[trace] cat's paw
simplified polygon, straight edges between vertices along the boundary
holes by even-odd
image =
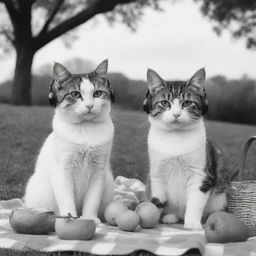
[[[164,216],[162,220],[162,223],[167,224],[174,224],[178,222],[179,220],[179,218],[174,214],[168,214]]]
[[[152,203],[157,207],[160,209],[162,209],[166,207],[167,203],[167,202],[163,200],[161,203],[161,200],[155,197],[154,196],[151,200],[151,204]]]
[[[192,220],[193,219],[189,220],[185,220],[184,227],[185,229],[198,230],[202,230],[203,228],[201,222],[197,220]]]

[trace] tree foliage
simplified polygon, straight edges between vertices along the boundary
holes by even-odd
[[[143,14],[146,7],[157,10],[161,9],[159,5],[163,0],[0,0],[0,55],[15,48],[16,54],[16,61],[14,78],[12,88],[12,102],[15,104],[31,104],[31,71],[34,55],[37,51],[53,40],[71,31],[80,25],[88,21],[99,14],[103,14],[109,23],[120,22],[126,24],[134,31]],[[248,48],[256,47],[256,35],[255,31],[256,21],[256,1],[252,0],[193,0],[200,2],[202,13],[214,21],[214,30],[219,33],[226,29],[230,31],[235,38],[246,38],[246,43]]]
[[[117,21],[121,21],[134,30],[136,26],[136,22],[140,19],[143,14],[143,9],[147,7],[159,9],[159,0],[67,0],[0,0],[0,40],[2,44],[3,53],[13,48],[16,50],[16,58],[15,73],[12,88],[12,103],[19,104],[31,105],[31,71],[34,55],[38,50],[53,40],[63,35],[89,20],[98,14],[105,14],[106,19],[111,23]],[[9,20],[5,15],[8,13]]]
[[[135,29],[138,21],[142,16],[145,7],[148,7],[160,10],[159,3],[160,0],[141,0],[137,1],[131,0],[0,0],[0,19],[1,23],[0,28],[0,39],[3,47],[8,50],[11,45],[6,42],[12,43],[14,47],[17,40],[17,34],[24,23],[26,18],[31,21],[31,28],[29,28],[33,40],[33,44],[35,51],[41,48],[46,44],[62,35],[87,21],[96,15],[102,13],[104,14],[109,23],[119,21],[127,25],[132,29]]]
[[[245,38],[247,48],[256,48],[256,0],[194,0],[201,3],[201,10],[203,14],[210,18],[214,23],[214,29],[219,35],[224,30],[228,30],[234,38]]]

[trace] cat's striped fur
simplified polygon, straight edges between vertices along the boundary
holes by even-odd
[[[204,69],[200,69],[187,82],[181,81],[170,82],[164,81],[154,70],[148,70],[147,78],[148,82],[148,90],[144,104],[144,110],[148,113],[151,126],[148,138],[148,145],[150,161],[150,174],[152,201],[159,207],[164,207],[164,211],[163,223],[173,223],[183,219],[185,223],[185,228],[196,229],[201,229],[201,218],[206,216],[213,211],[224,209],[226,204],[225,190],[231,178],[230,174],[225,167],[223,158],[220,151],[207,139],[206,132],[203,119],[203,115],[207,113],[208,107],[204,85],[205,79],[205,73]]]
[[[103,92],[100,98],[106,99],[110,99],[113,103],[114,99],[113,90],[111,89],[109,80],[107,78],[103,70],[100,70],[100,65],[96,73],[96,71],[88,73],[78,74],[71,74],[61,65],[57,63],[55,65],[55,70],[54,79],[51,85],[50,90],[51,96],[56,100],[55,105],[62,103],[65,98],[67,106],[74,104],[77,100],[70,94],[74,91],[81,92],[81,83],[84,81],[88,81],[94,86],[95,90],[99,90]],[[99,75],[100,73],[101,71],[101,75]]]

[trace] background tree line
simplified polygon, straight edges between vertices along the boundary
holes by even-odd
[[[239,79],[228,79],[223,76],[216,76],[208,79],[206,83],[207,96],[209,103],[209,111],[207,118],[215,120],[251,124],[256,124],[256,81],[248,77],[244,76]],[[142,111],[142,106],[147,87],[146,81],[130,79],[121,73],[110,73],[109,76],[110,81],[115,93],[116,99],[115,105],[125,109]],[[49,105],[48,100],[48,87],[51,80],[51,65],[46,65],[39,70],[40,75],[34,75],[32,78],[32,104],[39,105]],[[80,59],[74,59],[68,61],[65,65],[76,71],[86,72],[93,69],[95,65],[89,61],[84,61]],[[9,103],[11,102],[11,81],[8,81],[0,85],[0,102]]]

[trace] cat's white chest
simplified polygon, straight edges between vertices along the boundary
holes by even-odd
[[[202,123],[197,129],[184,131],[171,131],[161,130],[155,127],[151,127],[148,137],[148,143],[149,149],[165,157],[178,156],[188,154],[196,150],[202,146],[206,145],[206,137],[204,124]],[[204,148],[201,149],[204,150]]]
[[[84,124],[79,124],[73,125],[63,121],[58,115],[55,115],[53,122],[53,128],[55,133],[56,133],[63,138],[73,143],[80,144],[82,145],[85,144],[92,146],[99,145],[107,142],[111,140],[112,140],[114,132],[114,127],[112,122],[110,118],[103,122],[99,123],[88,122]]]
[[[206,137],[204,125],[202,124],[193,130],[170,132],[157,129],[156,127],[151,127],[148,138],[148,145],[150,157],[151,171],[151,175],[159,174],[164,182],[168,202],[172,212],[183,219],[186,208],[187,190],[193,183],[200,184],[205,177],[204,169],[206,164]]]

